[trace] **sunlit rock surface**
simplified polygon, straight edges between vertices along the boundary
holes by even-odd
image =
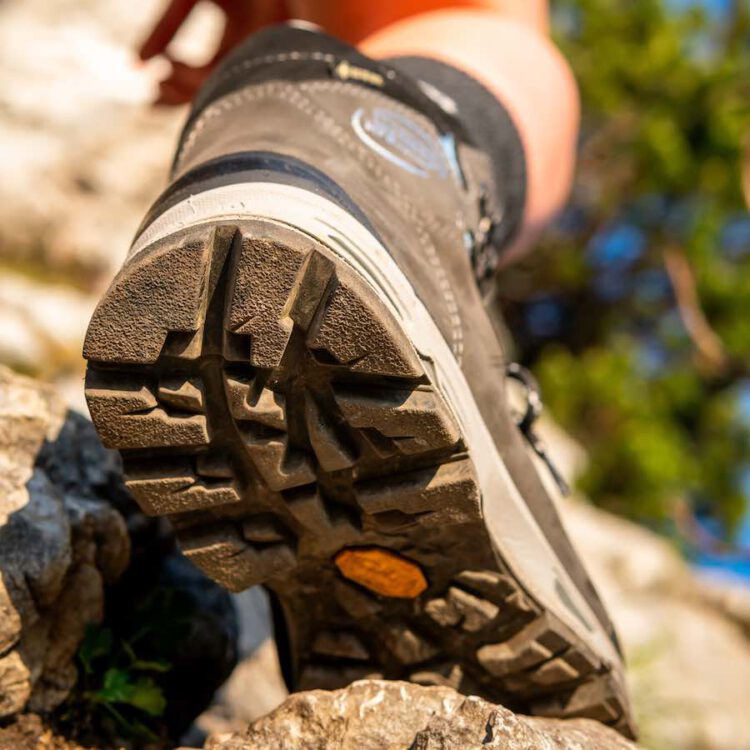
[[[253,723],[244,733],[210,739],[204,750],[384,750],[488,750],[495,748],[505,750],[584,750],[635,750],[636,745],[625,740],[613,730],[589,720],[562,721],[524,717],[475,697],[466,697],[449,688],[420,686],[408,683],[364,680],[337,691],[311,691],[290,696],[277,710]]]
[[[117,471],[117,467],[83,451],[72,439],[64,402],[50,390],[2,368],[0,378],[0,719],[23,710],[50,711],[63,701],[77,678],[74,658],[87,624],[99,622],[103,616],[105,584],[114,582],[128,565],[130,547],[125,522],[104,496],[108,472]],[[61,451],[54,447],[59,440],[65,445]]]

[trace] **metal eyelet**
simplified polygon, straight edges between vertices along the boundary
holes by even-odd
[[[542,413],[543,407],[540,388],[536,379],[529,370],[517,363],[510,363],[506,369],[506,376],[522,384],[525,390],[526,410],[516,418],[516,424],[526,440],[537,455],[544,462],[557,485],[562,495],[568,497],[571,493],[571,489],[550,457],[546,446],[533,429],[533,425]]]

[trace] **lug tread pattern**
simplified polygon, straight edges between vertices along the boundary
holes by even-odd
[[[230,591],[238,592],[244,590],[250,585],[256,585],[288,572],[295,567],[297,559],[293,549],[285,543],[252,545],[233,525],[226,524],[207,528],[194,527],[181,535],[181,547],[186,556],[198,567],[208,572]]]
[[[324,351],[353,372],[394,377],[417,378],[424,373],[417,354],[393,317],[389,315],[383,315],[383,307],[373,291],[365,287],[355,289],[345,283],[338,283],[330,293],[317,323],[308,333],[307,340],[308,346],[314,351]],[[340,281],[352,280],[352,273],[345,269],[340,275]],[[341,330],[346,330],[352,335],[342,336]]]
[[[569,718],[591,718],[612,726],[625,735],[634,738],[635,730],[623,688],[614,672],[588,649],[569,628],[548,612],[543,612],[520,588],[511,576],[487,570],[468,570],[457,574],[444,596],[426,602],[425,610],[435,623],[448,632],[462,630],[477,633],[479,638],[470,664],[477,666],[511,697],[525,699],[524,709],[538,715]]]
[[[212,252],[217,238],[214,232],[187,235],[178,245],[168,241],[162,242],[146,257],[125,265],[98,306],[90,323],[84,343],[84,357],[102,362],[145,364],[155,362],[162,353],[169,335],[173,333],[183,334],[183,356],[193,357],[197,354],[195,343],[203,322],[208,292],[208,271]]]
[[[86,391],[87,401],[91,415],[97,425],[103,425],[99,432],[105,447],[120,449],[144,449],[156,447],[176,447],[207,445],[209,441],[206,417],[199,414],[171,414],[171,403],[158,400],[160,392],[144,383],[118,379],[99,385],[93,382],[95,378],[89,378]]]
[[[175,462],[165,462],[156,467],[147,465],[139,468],[131,462],[127,469],[128,487],[133,496],[147,515],[155,516],[174,515],[226,506],[241,502],[234,480],[199,475],[189,460],[179,460]]]
[[[331,688],[373,675],[454,686],[540,714],[598,718],[629,733],[629,711],[611,665],[601,663],[571,631],[532,600],[498,559],[483,523],[479,487],[457,423],[399,323],[369,285],[310,238],[281,225],[252,220],[184,230],[130,260],[94,314],[86,339],[87,397],[94,422],[106,445],[122,451],[129,488],[145,512],[173,520],[184,553],[213,579],[234,592],[264,582],[284,600],[294,634],[297,687]],[[388,549],[421,567],[429,587],[414,599],[387,598],[341,577],[333,561],[339,551],[359,547]]]
[[[366,512],[373,515],[395,511],[420,516],[423,527],[449,523],[463,523],[476,518],[480,511],[480,497],[471,462],[466,458],[423,470],[408,472],[392,477],[359,482],[355,486],[357,502]]]

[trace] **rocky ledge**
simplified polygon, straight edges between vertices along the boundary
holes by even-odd
[[[466,697],[447,687],[425,687],[408,683],[364,679],[338,691],[311,691],[292,695],[276,710],[255,722],[244,733],[210,738],[204,750],[489,750],[493,748],[508,750],[637,750],[637,746],[610,729],[590,720],[556,720],[524,717],[475,697]]]
[[[0,373],[0,719],[27,709],[38,711],[51,711],[63,701],[76,681],[74,658],[87,624],[102,621],[104,605],[104,585],[115,581],[126,569],[130,556],[130,542],[124,519],[102,496],[114,469],[111,461],[76,460],[75,453],[85,447],[75,439],[79,420],[66,421],[66,409],[50,390],[2,369]]]
[[[53,389],[0,367],[0,749],[68,747],[49,730],[53,726],[96,746],[141,747],[144,741],[118,742],[129,733],[160,740],[156,747],[174,746],[168,738],[179,736],[208,704],[235,664],[238,633],[235,612],[229,595],[203,576],[177,552],[170,532],[161,523],[143,516],[125,491],[118,456],[103,448],[89,420],[69,409]]]

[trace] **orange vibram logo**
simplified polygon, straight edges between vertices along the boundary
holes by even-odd
[[[346,549],[336,554],[335,563],[343,576],[381,595],[400,598],[416,598],[427,588],[427,581],[420,567],[416,564],[390,551],[373,547],[367,548]]]

